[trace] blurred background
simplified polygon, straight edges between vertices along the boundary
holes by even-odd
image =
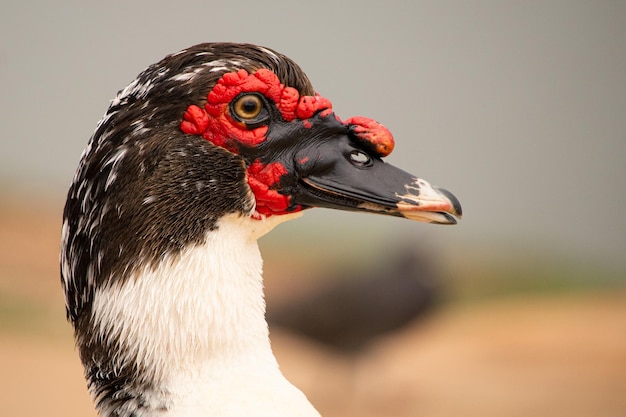
[[[383,123],[394,133],[397,148],[388,161],[453,192],[462,202],[465,216],[456,227],[440,227],[369,215],[314,209],[298,221],[285,224],[261,240],[273,345],[284,373],[307,394],[324,416],[614,416],[626,416],[626,61],[626,3],[617,1],[440,1],[382,2],[367,1],[263,2],[244,0],[234,2],[189,0],[185,2],[59,2],[5,1],[0,5],[0,406],[8,416],[94,416],[64,310],[58,271],[58,245],[64,197],[85,144],[113,96],[147,66],[167,54],[205,41],[237,41],[264,44],[289,56],[302,66],[319,92],[331,100],[339,117],[369,116]]]

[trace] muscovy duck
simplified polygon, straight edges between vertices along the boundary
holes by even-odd
[[[146,69],[115,97],[88,143],[68,193],[63,220],[60,265],[68,318],[72,325],[90,392],[101,417],[162,416],[256,416],[319,416],[304,395],[283,377],[270,346],[261,275],[262,262],[256,240],[281,222],[299,216],[303,210],[314,207],[370,212],[441,224],[453,224],[462,211],[458,200],[450,193],[382,161],[394,148],[393,136],[384,126],[366,117],[352,117],[344,121],[334,114],[330,101],[316,93],[304,72],[288,57],[267,48],[248,44],[204,43],[173,54]]]

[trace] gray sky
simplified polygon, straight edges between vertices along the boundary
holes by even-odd
[[[305,216],[302,225],[323,220],[346,227],[388,229],[395,233],[410,233],[457,247],[476,242],[484,246],[517,243],[626,266],[626,1],[415,1],[411,2],[323,1],[189,1],[181,2],[164,1],[54,2],[4,1],[0,8],[0,186],[20,189],[25,193],[44,193],[62,200],[86,141],[114,95],[148,65],[177,50],[205,41],[243,41],[266,45],[288,55],[303,67],[319,92],[331,100],[340,118],[362,115],[380,120],[394,133],[397,148],[388,161],[456,193],[464,206],[465,218],[454,228],[430,228],[373,216],[319,213]]]

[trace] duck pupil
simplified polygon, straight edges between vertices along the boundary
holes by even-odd
[[[257,110],[257,106],[258,106],[256,101],[252,99],[251,99],[244,101],[242,105],[243,111],[246,113],[253,113]]]

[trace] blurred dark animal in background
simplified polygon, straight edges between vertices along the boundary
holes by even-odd
[[[312,292],[279,305],[268,304],[267,316],[270,327],[279,326],[322,343],[346,353],[354,353],[364,348],[372,341],[388,333],[398,329],[432,311],[440,300],[441,280],[441,273],[432,263],[426,253],[408,247],[401,250],[389,250],[396,254],[389,257],[374,268],[366,271],[354,273],[336,273],[335,277],[326,279],[328,284]]]

